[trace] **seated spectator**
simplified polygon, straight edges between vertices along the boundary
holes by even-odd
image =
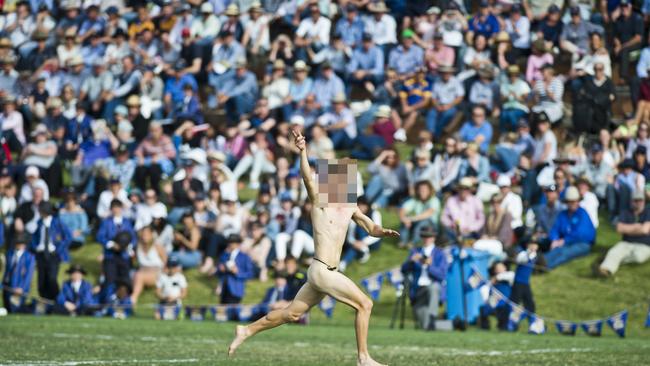
[[[520,78],[520,70],[518,65],[510,65],[507,69],[507,73],[508,77],[506,82],[502,83],[500,92],[503,105],[503,110],[500,119],[500,132],[513,131],[519,125],[519,121],[528,114],[529,110],[527,104],[528,97],[531,91],[530,86],[524,80]]]
[[[463,159],[460,154],[461,150],[458,146],[458,141],[453,137],[448,137],[445,141],[443,151],[436,155],[433,162],[433,166],[434,178],[432,183],[433,187],[436,192],[448,192],[453,189],[459,176],[459,172]]]
[[[431,102],[432,91],[430,82],[426,79],[426,68],[420,67],[414,70],[414,75],[405,80],[399,92],[401,111],[404,121],[404,130],[409,131],[414,125],[418,116],[428,109]]]
[[[609,249],[605,258],[597,269],[597,273],[602,276],[607,277],[613,276],[618,270],[622,264],[637,263],[643,263],[650,259],[650,210],[646,205],[645,193],[641,191],[633,193],[631,206],[630,210],[626,210],[621,213],[615,230],[622,235],[622,241],[619,241],[616,245]]]
[[[622,70],[621,76],[624,81],[630,81],[632,68],[630,66],[632,52],[637,51],[642,48],[642,40],[644,29],[643,17],[639,14],[633,11],[633,7],[630,1],[624,0],[619,3],[620,14],[614,22],[613,33],[614,38],[613,43],[613,55],[617,60],[619,64],[619,69]]]
[[[89,282],[84,279],[86,272],[80,265],[71,265],[66,272],[69,276],[69,280],[64,282],[61,291],[56,299],[55,312],[68,315],[90,315],[97,310],[97,305],[93,297],[92,286]]]
[[[458,242],[464,237],[468,236],[477,238],[485,223],[485,218],[483,210],[483,205],[479,198],[472,193],[472,189],[474,185],[471,178],[465,177],[460,180],[456,187],[457,189],[456,194],[448,198],[444,206],[441,218],[441,223],[446,237],[453,242]]]
[[[151,226],[153,230],[154,240],[160,244],[164,248],[167,255],[173,251],[174,231],[173,227],[168,223],[166,219],[167,215],[166,210],[162,210],[161,208],[157,208],[151,212],[151,217],[152,219]]]
[[[397,151],[393,148],[389,148],[382,151],[368,166],[368,172],[373,175],[365,189],[365,195],[369,202],[379,208],[387,207],[391,202],[399,200],[408,190],[408,179],[405,165],[400,162]]]
[[[55,162],[58,152],[56,143],[52,140],[46,126],[41,124],[35,128],[31,135],[35,140],[29,143],[22,149],[21,160],[25,166],[34,166],[38,167],[46,181],[49,188],[51,188],[54,192],[58,192],[61,184],[62,174],[60,165]]]
[[[465,155],[463,158],[458,171],[458,178],[460,179],[467,178],[474,179],[478,182],[488,183],[490,179],[490,166],[488,158],[480,153],[477,143],[469,143],[465,149]]]
[[[176,257],[170,256],[167,261],[166,268],[160,275],[156,283],[156,296],[158,297],[160,305],[175,306],[182,305],[182,300],[187,297],[188,289],[188,285],[186,277],[184,276],[181,264]],[[160,314],[157,310],[154,315],[157,320],[160,320]]]
[[[643,174],[639,173],[634,170],[634,162],[631,158],[626,158],[618,165],[618,173],[615,178],[614,183],[614,188],[616,192],[617,206],[617,214],[626,210],[629,210],[629,204],[631,201],[631,196],[637,191],[643,192],[646,183]],[[614,218],[615,223],[616,218]]]
[[[145,288],[156,286],[159,278],[165,268],[165,264],[167,261],[167,253],[162,245],[156,241],[152,226],[144,226],[138,233],[138,242],[136,248],[136,256],[138,268],[133,277],[133,290],[131,294],[131,302],[136,305],[140,295]]]
[[[28,234],[22,233],[17,235],[13,241],[13,248],[8,251],[6,256],[7,260],[2,281],[4,306],[10,313],[14,313],[24,311],[25,301],[30,291],[31,284],[36,264],[36,260],[34,254],[27,250],[27,244],[29,240]]]
[[[416,184],[422,181],[428,182],[431,186],[432,194],[436,194],[433,191],[433,182],[435,178],[435,168],[431,160],[431,152],[425,148],[417,147],[413,152],[415,163],[413,164],[407,164],[409,185],[408,192],[410,197],[416,194]]]
[[[345,92],[343,81],[334,73],[332,66],[328,61],[320,65],[320,74],[313,84],[311,93],[315,98],[316,105],[320,110],[325,110],[330,106],[333,98]],[[304,113],[298,113],[301,114],[304,116]]]
[[[437,229],[441,208],[440,201],[436,196],[430,181],[419,181],[415,183],[415,193],[413,197],[407,199],[400,208],[399,212],[400,222],[400,234],[399,247],[412,247],[413,243],[416,243],[420,241],[419,233],[423,227],[433,227]]]
[[[270,310],[283,309],[289,304],[292,299],[290,291],[287,284],[287,274],[281,271],[277,271],[274,275],[274,285],[268,289],[261,303],[268,306]]]
[[[303,105],[308,94],[311,93],[313,86],[313,79],[309,75],[309,68],[305,62],[300,60],[293,63],[293,76],[290,81],[289,94],[284,100],[284,104],[290,106],[290,109],[284,109],[285,119],[292,114],[293,111],[299,108]]]
[[[1,133],[3,138],[7,141],[9,148],[13,151],[20,152],[26,143],[26,138],[24,130],[24,123],[23,116],[17,109],[16,99],[15,96],[8,95],[1,99],[3,109],[0,115],[0,121],[2,128]]]
[[[599,142],[591,146],[589,159],[580,167],[578,175],[583,176],[591,182],[593,190],[599,201],[606,202],[608,211],[610,215],[616,211],[616,200],[614,186],[613,187],[615,173],[614,169],[604,159],[605,153],[603,147]]]
[[[271,14],[264,14],[265,10],[260,2],[254,1],[248,10],[248,14],[241,17],[241,23],[244,30],[244,33],[242,37],[242,45],[249,50],[250,53],[258,57],[262,56],[268,52],[270,48],[270,24],[272,21]],[[210,15],[216,19],[216,18],[211,10]]]
[[[480,152],[484,154],[487,150],[488,147],[491,142],[493,130],[491,125],[487,119],[486,110],[483,106],[477,105],[472,108],[472,119],[463,124],[459,132],[459,137],[462,142],[469,143],[474,143],[480,147]]]
[[[222,304],[235,304],[240,303],[245,293],[245,285],[247,280],[251,279],[254,275],[254,266],[249,256],[240,251],[240,246],[242,241],[241,236],[234,234],[227,237],[226,241],[227,245],[226,249],[220,258],[217,268],[217,275],[219,279],[219,284],[217,290],[219,296]]]
[[[128,198],[128,195],[126,191],[122,186],[119,178],[115,176],[110,177],[108,189],[102,192],[99,196],[97,203],[96,213],[98,218],[101,219],[107,218],[110,214],[110,208],[113,201],[117,200],[121,202],[123,207],[125,216],[131,209],[131,202]]]
[[[311,132],[311,139],[309,143],[308,150],[311,158],[324,159],[334,159],[335,157],[334,147],[331,139],[327,135],[327,133],[324,127],[318,124],[317,124],[312,127]],[[295,115],[297,116],[292,117],[292,123],[301,119],[304,121],[304,117]]]
[[[489,212],[486,219],[486,223],[483,229],[480,239],[473,244],[473,248],[477,250],[481,250],[489,253],[494,257],[502,259],[505,251],[511,248],[513,240],[512,217],[510,213],[502,206],[504,201],[505,195],[501,193],[497,193],[491,197]]]
[[[625,151],[624,158],[632,158],[634,152],[638,146],[642,146],[646,147],[646,153],[650,155],[650,123],[644,122],[639,123],[639,124],[634,138],[630,138],[627,142],[627,147]]]
[[[274,155],[273,147],[266,133],[262,131],[257,131],[254,135],[253,140],[248,147],[244,155],[237,164],[233,172],[233,178],[237,180],[249,171],[249,185],[251,189],[259,189],[260,185],[260,176],[264,173],[273,173],[277,170],[273,163]]]
[[[478,79],[473,82],[469,90],[468,99],[469,103],[474,106],[481,106],[486,110],[486,115],[494,118],[498,118],[501,110],[500,105],[500,94],[499,85],[494,80],[495,69],[492,65],[482,66],[478,71]]]
[[[268,236],[264,231],[264,226],[258,221],[253,221],[250,226],[250,236],[244,239],[241,248],[242,252],[249,256],[259,270],[259,280],[265,283],[268,279],[268,272],[267,261],[272,245],[271,239]],[[286,278],[284,278],[285,282],[286,284]]]
[[[432,95],[433,105],[426,118],[427,129],[434,134],[434,138],[439,138],[443,133],[445,128],[452,120],[456,115],[458,105],[462,102],[465,95],[465,91],[462,84],[453,74],[455,70],[452,66],[442,65],[437,69],[440,77],[434,84],[432,90]]]
[[[396,21],[392,14],[389,14],[390,10],[383,1],[368,4],[368,10],[372,15],[365,20],[365,31],[373,35],[373,42],[383,49],[385,55],[387,55],[390,48],[397,44]]]
[[[400,271],[411,278],[411,283],[409,296],[411,301],[418,328],[426,330],[435,330],[435,322],[438,315],[440,302],[444,301],[445,297],[445,280],[447,275],[448,265],[447,256],[439,246],[436,246],[436,230],[432,227],[423,226],[419,235],[422,240],[421,246],[417,248],[411,249],[407,260],[402,266]]]
[[[546,264],[548,269],[552,269],[579,257],[589,254],[591,248],[595,241],[596,231],[587,212],[580,205],[580,193],[576,187],[572,186],[568,188],[564,198],[568,208],[560,212],[557,217],[549,234],[550,244],[550,250],[545,254]]]
[[[512,42],[513,51],[515,52],[516,58],[527,54],[530,52],[531,38],[531,20],[524,11],[521,4],[515,2],[510,9],[510,16],[505,19],[505,25],[504,29],[508,34]]]
[[[240,121],[241,116],[252,111],[256,101],[258,92],[258,84],[255,76],[247,67],[247,63],[245,59],[240,59],[236,61],[234,70],[228,71],[220,82],[219,88],[217,92],[217,98],[219,105],[224,106],[228,120],[232,123],[236,123]]]
[[[542,73],[544,65],[552,65],[554,61],[552,54],[548,50],[546,43],[543,39],[538,39],[532,43],[532,55],[528,59],[526,71],[526,81],[530,84],[534,86],[538,80],[542,80]]]
[[[512,219],[511,224],[512,229],[517,229],[523,225],[522,217],[523,213],[523,203],[520,196],[512,190],[512,179],[505,175],[500,175],[496,182],[500,192],[503,196],[501,207],[510,214]]]
[[[536,168],[541,168],[546,165],[551,165],[556,156],[558,151],[557,138],[551,127],[551,123],[548,117],[542,112],[539,117],[533,152],[531,159],[532,166]]]
[[[601,63],[596,63],[593,67],[594,75],[589,77],[584,77],[584,81],[576,96],[574,103],[574,108],[577,112],[573,114],[573,122],[575,133],[584,133],[595,134],[603,128],[608,128],[610,124],[610,120],[612,113],[612,103],[615,99],[615,93],[613,81],[605,75],[605,66]]]
[[[149,133],[145,139],[139,144],[134,153],[137,160],[137,167],[135,172],[136,184],[142,191],[147,190],[147,182],[151,188],[158,192],[160,188],[160,184],[163,174],[170,174],[173,169],[173,160],[176,156],[176,151],[170,137],[164,134],[162,127],[159,123],[152,122],[149,129]]]
[[[173,206],[168,215],[167,219],[170,224],[175,225],[179,222],[181,217],[186,213],[191,211],[193,201],[196,195],[203,192],[203,183],[194,176],[196,162],[191,159],[188,159],[183,162],[183,169],[184,175],[182,179],[175,181],[172,185],[172,190]]]
[[[435,75],[438,74],[439,67],[446,66],[450,66],[455,64],[455,53],[453,48],[445,44],[443,40],[444,38],[442,33],[436,32],[433,36],[433,41],[432,46],[426,49],[424,59],[429,72]]]
[[[77,249],[84,245],[85,241],[86,235],[90,234],[90,228],[87,214],[79,204],[76,194],[73,189],[68,189],[63,192],[63,206],[59,211],[59,218],[64,225],[66,225],[71,232],[72,236],[72,241],[70,245],[70,249]]]
[[[173,250],[172,255],[179,261],[183,268],[193,268],[197,267],[201,264],[202,256],[199,250],[199,245],[202,238],[201,231],[196,222],[191,212],[186,212],[181,218],[179,227],[174,231]]]
[[[351,59],[347,66],[347,72],[349,81],[353,84],[360,84],[370,93],[374,92],[375,88],[383,82],[384,68],[384,54],[381,48],[373,44],[373,35],[369,33],[364,33],[362,39],[362,43],[356,48],[352,54]]]
[[[330,39],[331,21],[326,17],[322,15],[318,4],[312,3],[308,6],[310,15],[301,20],[295,32],[295,43],[299,52],[306,52],[304,48],[310,48],[317,51],[329,44]]]
[[[413,38],[416,33],[412,30],[407,28],[402,31],[401,36],[401,44],[390,51],[388,58],[388,67],[394,70],[401,80],[405,80],[423,66],[423,60],[424,52],[420,46],[414,44]]]
[[[119,280],[130,282],[131,259],[134,255],[133,248],[136,243],[137,238],[131,221],[123,216],[124,207],[121,201],[114,199],[110,205],[110,215],[101,221],[96,237],[96,239],[103,247],[103,257],[102,266],[104,277],[104,289],[108,286],[113,285]]]
[[[551,64],[545,64],[542,68],[542,78],[537,80],[534,85],[534,94],[535,106],[531,109],[536,113],[544,113],[552,125],[563,118],[563,101],[564,85],[561,79],[555,76],[555,72]]]
[[[576,180],[576,187],[577,187],[581,197],[580,206],[587,211],[588,214],[595,229],[598,229],[599,225],[598,211],[599,207],[599,201],[596,195],[592,191],[592,183],[585,177],[581,177]]]
[[[381,242],[381,238],[371,236],[353,221],[351,221],[347,234],[347,240],[346,238],[347,247],[342,256],[339,266],[339,269],[342,273],[355,259],[359,258],[359,263],[363,264],[367,263],[370,258],[370,251],[374,251],[380,248]],[[360,211],[365,215],[371,218],[376,225],[381,225],[382,218],[380,211],[372,208],[364,196],[360,196],[357,200],[357,205]]]
[[[344,149],[352,147],[357,137],[357,127],[354,115],[347,105],[347,99],[344,93],[337,93],[332,99],[332,109],[318,118],[318,124],[324,126],[333,144],[335,149]]]
[[[28,166],[25,170],[25,183],[21,186],[19,198],[19,203],[29,202],[33,200],[33,193],[35,189],[40,189],[44,200],[48,201],[50,197],[48,184],[44,180],[40,178],[41,175],[39,169],[35,166]]]

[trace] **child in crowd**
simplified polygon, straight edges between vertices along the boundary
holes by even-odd
[[[181,305],[183,300],[187,295],[187,290],[188,284],[186,278],[183,273],[181,264],[178,258],[172,255],[168,260],[166,271],[161,274],[156,285],[156,294],[160,301],[160,305],[167,306]],[[156,311],[155,316],[156,319],[160,320],[161,316],[160,312]]]
[[[510,296],[511,301],[517,304],[523,303],[524,308],[531,313],[535,313],[535,305],[532,291],[530,285],[530,279],[535,267],[536,262],[538,257],[537,252],[539,247],[537,243],[532,242],[527,245],[526,249],[518,253],[515,260],[518,266],[515,272],[514,282]]]
[[[506,298],[510,297],[513,283],[516,276],[515,272],[509,270],[507,264],[501,261],[497,261],[489,268],[491,286]],[[492,303],[490,298],[488,298],[487,303],[480,308],[480,315],[479,324],[482,329],[490,329],[489,316],[493,311],[497,319],[497,326],[499,330],[506,330],[507,328],[509,313],[509,305],[503,301]]]

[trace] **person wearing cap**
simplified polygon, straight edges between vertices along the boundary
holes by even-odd
[[[492,14],[492,10],[488,1],[489,0],[481,0],[479,3],[479,9],[477,14],[468,21],[469,29],[466,36],[468,43],[472,43],[475,35],[484,35],[488,40],[500,32],[500,23],[496,16]]]
[[[284,99],[285,106],[282,111],[286,115],[292,115],[294,110],[303,106],[306,98],[313,90],[313,79],[308,75],[309,68],[305,62],[300,59],[293,64],[293,75],[290,81],[289,92],[288,97]]]
[[[432,161],[432,154],[430,150],[423,146],[419,146],[414,149],[411,159],[413,166],[407,166],[409,183],[409,196],[414,196],[416,193],[416,187],[420,181],[428,181],[431,185],[431,191],[434,192],[433,183],[436,178],[435,166]],[[437,154],[442,156],[443,153]]]
[[[508,66],[506,70],[508,77],[506,81],[500,84],[500,94],[502,105],[502,109],[499,126],[502,133],[508,131],[514,131],[522,118],[526,117],[529,111],[527,104],[528,97],[531,91],[531,89],[527,82],[520,77],[521,72],[518,65],[514,64]]]
[[[362,84],[371,94],[379,84],[383,81],[384,67],[384,54],[381,48],[373,44],[372,35],[365,32],[362,36],[362,41],[360,45],[354,49],[346,70],[348,75],[348,79],[353,83]]]
[[[410,250],[407,259],[401,266],[401,272],[411,278],[411,283],[409,295],[412,305],[417,327],[424,330],[435,330],[435,320],[438,315],[440,302],[445,300],[445,281],[447,276],[448,266],[447,254],[436,243],[437,230],[432,226],[422,226],[419,234],[421,245]]]
[[[335,33],[340,34],[345,45],[351,49],[355,49],[361,45],[364,32],[364,23],[361,19],[358,12],[357,6],[351,3],[347,3],[343,12],[344,15],[338,20],[335,26]]]
[[[416,32],[408,28],[402,31],[401,38],[402,39],[401,44],[391,50],[388,57],[388,67],[395,70],[401,80],[405,80],[415,73],[417,69],[423,66],[424,52],[420,46],[414,44],[413,38]]]
[[[287,98],[290,98],[290,82],[286,75],[286,65],[282,59],[277,59],[273,64],[270,79],[262,90],[261,94],[268,102],[268,108],[275,112],[279,112],[279,108],[281,108]]]
[[[427,130],[434,134],[434,138],[440,138],[445,128],[452,120],[456,115],[460,103],[464,100],[465,94],[465,90],[462,83],[454,75],[455,70],[452,66],[446,65],[442,65],[438,67],[438,74],[441,76],[435,82],[432,87],[431,96],[433,104],[426,116],[426,122]]]
[[[493,117],[498,117],[500,113],[499,86],[494,80],[495,78],[495,68],[491,65],[483,65],[477,70],[478,78],[470,87],[468,95],[468,101],[473,105],[480,105],[485,108],[488,116]]]
[[[106,28],[106,18],[100,15],[99,8],[96,4],[92,4],[85,9],[86,15],[85,13],[84,19],[79,28],[77,33],[80,38],[83,43],[89,38],[95,36],[103,36]]]
[[[443,32],[436,32],[433,37],[432,47],[428,47],[425,52],[425,62],[428,69],[433,75],[437,74],[438,68],[444,65],[454,65],[455,61],[455,53],[453,48],[448,46],[444,42]]]
[[[231,234],[226,239],[227,247],[219,259],[217,267],[217,276],[219,279],[220,299],[221,304],[235,304],[240,303],[245,294],[246,282],[254,276],[254,266],[252,261],[249,256],[240,250],[242,239],[238,234]]]
[[[79,205],[77,195],[72,187],[63,189],[63,205],[59,210],[59,219],[70,231],[72,237],[70,247],[72,249],[76,249],[82,247],[85,243],[85,239],[91,230],[89,223],[88,216],[84,209]]]
[[[174,110],[178,105],[183,103],[185,95],[184,89],[187,85],[191,85],[196,94],[198,90],[198,84],[195,77],[192,73],[185,72],[187,64],[184,59],[180,59],[175,62],[173,69],[168,69],[167,73],[169,77],[166,80],[164,85],[163,98],[164,108],[170,110]],[[208,83],[213,86],[211,77],[216,77],[211,72],[208,79]]]
[[[24,127],[24,121],[23,116],[17,109],[16,98],[12,95],[8,95],[2,98],[2,113],[0,113],[0,122],[2,138],[4,138],[9,148],[14,151],[20,152],[26,143],[26,139]]]
[[[244,31],[242,23],[240,19],[241,11],[245,11],[249,9],[240,9],[238,5],[233,2],[228,5],[223,13],[226,17],[221,26],[220,31],[221,32],[227,31],[233,34],[234,38],[241,42]]]
[[[179,258],[171,254],[167,260],[166,267],[159,276],[156,282],[156,296],[158,297],[160,305],[175,305],[177,306],[182,304],[182,300],[186,298],[188,293],[188,283],[183,271]],[[156,310],[155,315],[155,319],[160,319],[160,313]]]
[[[242,45],[251,52],[252,55],[259,55],[258,58],[270,50],[270,34],[269,25],[271,21],[268,15],[264,14],[264,9],[259,1],[254,1],[249,9],[247,14],[241,17],[241,21],[242,25],[245,30],[242,39]],[[270,12],[272,15],[274,12]]]
[[[203,2],[200,7],[200,16],[193,17],[190,28],[190,33],[191,37],[197,39],[197,45],[206,45],[213,42],[217,36],[221,26],[220,22],[215,13],[213,3],[209,2]]]
[[[542,78],[535,81],[533,89],[533,93],[535,104],[531,110],[536,113],[544,113],[552,124],[560,121],[563,117],[563,106],[564,84],[562,79],[556,76],[553,65],[546,64],[541,67]]]
[[[19,64],[20,69],[34,70],[46,63],[46,61],[56,56],[55,49],[47,43],[48,39],[48,34],[46,30],[42,28],[36,29],[32,35],[32,39],[35,41],[35,47],[29,51],[29,52]]]
[[[368,9],[372,14],[372,16],[367,18],[365,24],[365,31],[373,36],[373,41],[377,46],[381,47],[385,56],[387,56],[390,49],[397,44],[397,26],[396,21],[392,14],[390,14],[390,10],[382,0],[378,2],[373,2],[368,5]]]
[[[549,234],[550,245],[549,250],[545,255],[546,262],[548,269],[552,269],[560,265],[582,256],[589,254],[596,237],[596,231],[587,211],[580,206],[580,193],[575,186],[568,187],[564,198],[567,208],[559,213]]]
[[[68,60],[66,65],[67,69],[63,77],[62,86],[68,85],[68,84],[72,86],[75,95],[78,95],[82,83],[89,73],[85,68],[84,60],[82,56],[78,55]],[[56,92],[51,95],[60,95],[62,91],[62,88]]]
[[[600,26],[594,24],[587,20],[583,20],[581,14],[580,7],[576,5],[569,7],[571,21],[564,25],[560,37],[560,48],[567,52],[572,54],[575,61],[582,55],[589,53],[590,49],[590,38],[592,33],[597,33],[604,34],[604,29]]]
[[[533,86],[535,85],[536,81],[542,79],[542,68],[548,64],[552,65],[554,61],[553,55],[549,52],[549,48],[544,39],[539,38],[532,43],[532,54],[528,58],[525,76],[526,81]]]
[[[440,220],[441,224],[445,231],[446,237],[453,242],[458,242],[464,237],[478,237],[478,233],[483,229],[485,222],[485,218],[482,201],[472,193],[474,182],[472,178],[468,177],[464,177],[459,180],[456,189],[456,194],[450,197],[445,203]]]
[[[320,65],[320,71],[319,75],[314,82],[311,93],[314,95],[316,103],[321,110],[326,110],[330,107],[334,97],[345,93],[345,89],[344,84],[340,77],[333,70],[332,66],[328,61]]]
[[[239,121],[242,114],[249,113],[253,111],[258,94],[258,83],[254,73],[248,69],[247,61],[243,58],[236,61],[234,71],[225,74],[218,88],[217,97],[218,104],[224,106],[226,111],[226,116],[231,123],[235,123]]]
[[[44,200],[48,201],[50,196],[50,192],[48,184],[40,177],[40,170],[35,166],[27,166],[24,172],[25,178],[25,183],[21,186],[20,190],[19,199],[19,203],[29,202],[33,200],[33,191],[36,189],[41,189],[42,191]]]
[[[96,214],[99,219],[104,219],[110,216],[110,209],[112,201],[116,199],[122,202],[126,212],[129,212],[131,208],[131,202],[128,197],[128,193],[121,183],[121,177],[117,176],[111,176],[108,181],[108,188],[99,194],[99,197],[97,201],[97,207]]]
[[[529,52],[531,44],[531,21],[524,12],[522,5],[518,3],[514,3],[510,8],[510,16],[504,20],[505,25],[504,29],[510,37],[512,44],[512,50],[514,51],[516,58],[525,55]]]
[[[632,75],[630,66],[632,53],[642,48],[642,39],[644,35],[644,26],[643,17],[638,13],[633,10],[633,4],[628,0],[623,0],[619,2],[620,10],[620,14],[614,22],[613,31],[613,58],[618,61],[622,79],[626,82],[630,83]]]
[[[588,159],[578,167],[577,172],[579,176],[582,176],[589,180],[598,199],[607,203],[607,209],[610,214],[616,212],[616,193],[613,185],[615,174],[614,169],[604,160],[604,151],[603,146],[598,142],[591,146]]]
[[[51,300],[55,299],[59,291],[57,277],[60,263],[69,261],[68,249],[71,241],[71,234],[69,230],[60,220],[55,214],[55,209],[52,203],[42,201],[38,206],[38,219],[36,227],[32,235],[30,245],[30,249],[36,256],[38,272],[38,290],[39,296]]]
[[[526,226],[534,228],[535,233],[534,236],[534,240],[540,244],[544,244],[548,247],[548,236],[558,215],[564,208],[563,204],[560,199],[558,190],[556,184],[553,184],[542,187],[544,199],[539,203],[528,210],[526,216]]]
[[[397,131],[396,123],[393,119],[391,107],[387,105],[380,105],[375,112],[375,119],[368,127],[368,132],[357,137],[356,144],[356,149],[350,153],[352,158],[364,160],[371,160],[382,150],[388,147],[392,147],[395,141],[395,136]]]
[[[119,199],[114,199],[110,205],[110,215],[102,220],[96,235],[97,242],[101,244],[103,248],[103,257],[102,266],[104,277],[104,281],[103,288],[113,284],[118,280],[121,279],[129,280],[129,272],[131,268],[131,259],[134,255],[134,247],[136,243],[137,237],[131,220],[125,217],[123,204]]]
[[[504,174],[498,176],[496,183],[502,196],[501,207],[511,215],[511,226],[513,230],[523,225],[522,216],[523,218],[523,205],[521,197],[517,193],[513,192],[511,187],[512,183],[510,177]]]
[[[315,49],[316,51],[330,44],[331,22],[328,18],[322,15],[317,3],[310,3],[308,7],[310,15],[301,20],[295,32],[295,37],[294,41],[297,48],[298,58],[301,59],[305,59],[304,54],[306,52],[305,48],[309,47]],[[299,57],[302,52],[303,57]]]
[[[29,241],[29,235],[26,233],[21,233],[16,235],[13,243],[13,247],[8,250],[6,254],[6,263],[2,279],[4,307],[11,313],[22,312],[24,309],[26,297],[30,292],[31,284],[36,264],[36,260],[34,254],[28,250],[27,245]]]
[[[60,314],[71,315],[90,315],[98,309],[93,294],[93,288],[92,284],[83,278],[87,273],[81,265],[76,264],[72,264],[66,272],[69,276],[68,280],[64,282],[61,291],[56,299],[55,312]]]
[[[609,249],[604,259],[596,269],[596,274],[605,277],[613,276],[619,269],[621,265],[626,264],[635,263],[639,264],[644,263],[650,259],[650,209],[646,204],[646,196],[645,191],[637,191],[632,195],[630,208],[621,212],[616,228],[617,233],[622,234],[622,240],[616,243],[613,247]]]

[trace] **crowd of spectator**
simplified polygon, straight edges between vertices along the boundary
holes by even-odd
[[[494,275],[507,272],[506,262],[531,263],[547,271],[591,252],[603,217],[624,236],[594,272],[610,277],[622,263],[646,261],[650,256],[650,214],[645,210],[646,185],[650,175],[650,54],[646,34],[650,2],[559,0],[404,1],[344,0],[158,0],[154,1],[0,0],[0,82],[2,146],[0,153],[0,208],[2,243],[7,249],[3,281],[5,306],[12,311],[24,311],[33,274],[37,273],[39,296],[55,305],[56,311],[83,313],[90,303],[137,303],[142,292],[154,286],[161,303],[179,303],[188,293],[183,270],[196,268],[205,277],[215,278],[215,292],[223,304],[239,303],[245,297],[247,281],[275,279],[264,300],[281,306],[295,295],[314,250],[311,206],[300,176],[290,129],[300,130],[307,136],[309,156],[315,161],[343,155],[370,162],[358,175],[359,207],[377,223],[388,210],[396,208],[400,223],[399,247],[412,249],[402,270],[414,279],[411,297],[426,329],[436,313],[447,264],[438,247],[466,245],[491,255]],[[382,243],[351,225],[339,270],[366,263]],[[60,285],[57,278],[62,261],[75,263],[75,249],[101,244],[101,274],[93,285],[83,278],[85,269],[75,264],[69,267],[70,280]],[[514,278],[513,297],[534,308],[526,272]],[[632,102],[627,114],[613,107],[619,99]],[[238,196],[245,187],[255,193],[249,201]]]

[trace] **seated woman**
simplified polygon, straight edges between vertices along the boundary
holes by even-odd
[[[347,234],[347,248],[343,254],[342,258],[339,265],[339,269],[342,273],[354,259],[359,258],[359,263],[364,264],[370,259],[370,251],[379,249],[381,242],[381,238],[371,236],[357,225],[354,221],[351,221]],[[362,213],[371,218],[376,224],[381,225],[381,212],[377,209],[372,209],[369,203],[364,196],[360,196],[357,200],[357,204]]]
[[[639,89],[639,97],[636,110],[634,117],[629,121],[636,125],[642,122],[650,123],[650,76],[645,78],[641,79]]]
[[[481,237],[473,245],[474,249],[489,252],[496,260],[502,260],[505,255],[504,251],[512,247],[513,237],[513,231],[511,227],[512,218],[509,212],[503,208],[501,204],[504,198],[504,194],[498,193],[491,198],[490,205],[490,209]]]
[[[90,233],[90,228],[87,215],[83,208],[78,204],[75,192],[71,189],[64,190],[63,199],[63,206],[59,211],[59,217],[61,221],[72,232],[72,241],[70,245],[71,250],[81,247],[85,241],[85,236]]]
[[[140,295],[145,287],[155,287],[159,277],[165,266],[167,259],[167,254],[163,246],[155,240],[154,229],[152,226],[144,226],[138,233],[138,240],[136,252],[136,256],[138,264],[138,268],[133,278],[133,291],[131,295],[132,304],[136,304]]]
[[[407,171],[405,165],[400,162],[397,151],[393,148],[387,148],[380,153],[367,167],[369,173],[373,176],[369,181],[365,191],[366,196],[369,202],[376,205],[381,208],[387,206],[394,201],[397,201],[407,191],[408,183]]]
[[[202,258],[201,252],[199,250],[199,246],[202,237],[200,229],[191,213],[187,213],[182,216],[180,228],[175,229],[173,245],[174,250],[172,254],[177,258],[183,268],[193,268],[200,265]]]
[[[253,221],[251,224],[251,229],[250,236],[245,238],[240,249],[250,257],[255,265],[259,270],[259,280],[265,283],[268,279],[268,271],[267,260],[272,244],[270,239],[264,231],[264,226],[258,221]]]
[[[399,246],[403,248],[412,245],[420,240],[419,234],[422,227],[432,227],[437,228],[441,207],[439,199],[436,196],[431,183],[426,180],[422,180],[415,183],[415,196],[408,199],[403,203],[399,211],[400,223],[400,239]]]

